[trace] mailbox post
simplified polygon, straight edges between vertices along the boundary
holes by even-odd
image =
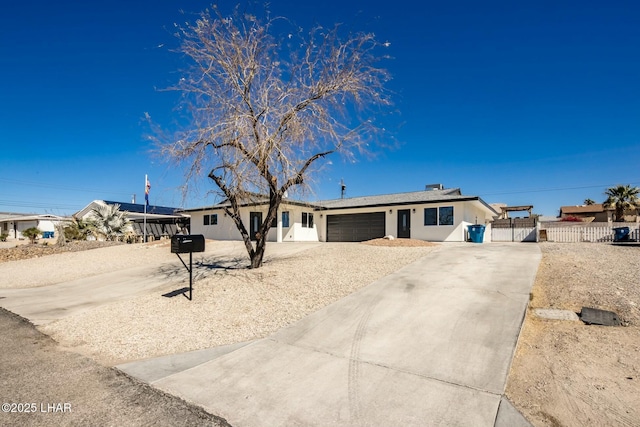
[[[175,253],[189,273],[189,294],[188,299],[192,301],[192,282],[193,284],[192,273],[193,269],[192,264],[192,256],[193,252],[204,252],[205,248],[205,240],[203,235],[174,235],[171,239],[171,253]],[[189,253],[189,264],[188,268],[184,261],[180,256],[181,253]]]

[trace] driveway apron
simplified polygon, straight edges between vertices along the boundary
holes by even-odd
[[[341,300],[272,335],[185,370],[152,381],[154,386],[202,406],[209,412],[225,418],[234,426],[360,426],[401,425],[493,426],[500,424],[499,407],[509,407],[508,402],[501,403],[511,362],[541,255],[537,244],[444,244],[427,256]]]

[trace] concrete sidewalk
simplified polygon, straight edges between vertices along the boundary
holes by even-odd
[[[404,425],[515,426],[528,424],[503,397],[507,377],[541,254],[536,244],[494,244],[444,244],[426,257],[315,313],[266,339],[214,354],[191,354],[189,363],[181,364],[177,355],[168,364],[166,358],[129,364],[120,368],[134,375],[142,373],[156,387],[184,398],[229,421],[233,426],[353,426]]]

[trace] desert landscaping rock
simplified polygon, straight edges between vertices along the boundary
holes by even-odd
[[[32,244],[21,242],[12,244],[9,242],[3,244],[4,247],[0,247],[0,263],[10,261],[36,258],[44,256],[70,252],[76,252],[118,245],[122,245],[122,243],[116,242],[90,241],[74,241],[68,243],[64,246],[57,246],[55,243],[43,242]]]
[[[395,238],[392,236],[387,236],[383,238],[375,239],[363,242],[363,244],[375,246],[403,247],[419,247],[423,246],[427,247],[436,245],[436,243],[428,242],[423,240],[402,238]]]

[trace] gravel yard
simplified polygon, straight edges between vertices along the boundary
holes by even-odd
[[[215,258],[212,254],[223,253],[234,254],[224,269],[205,258],[195,272],[194,297],[192,302],[180,295],[169,298],[161,296],[185,285],[168,284],[153,293],[140,295],[70,316],[41,327],[42,331],[50,335],[63,346],[90,355],[105,364],[112,365],[138,359],[199,349],[262,338],[406,265],[436,249],[438,245],[393,247],[352,243],[330,243],[312,246],[299,253],[287,254],[288,243],[282,244],[279,256],[266,256],[264,267],[254,270],[240,268],[245,261],[237,241],[231,249],[230,242],[208,242],[206,255]],[[184,274],[174,255],[169,253],[168,246],[126,245],[0,264],[0,273],[13,278],[3,283],[2,287],[39,286],[154,261],[168,273]]]
[[[124,243],[115,242],[93,241],[76,241],[68,242],[63,246],[57,246],[54,241],[40,241],[35,244],[30,244],[28,241],[14,240],[7,242],[0,242],[0,263],[9,261],[13,261],[25,259],[38,258],[44,256],[69,252],[75,252],[112,246],[121,245]]]
[[[419,246],[415,241],[385,241],[381,239],[367,244],[312,244],[301,249],[283,244],[277,254],[267,252],[264,268],[254,270],[243,269],[247,262],[241,245],[224,242],[208,242],[206,252],[197,267],[193,302],[180,295],[170,298],[161,296],[185,284],[167,284],[151,294],[141,295],[68,317],[40,328],[64,346],[89,355],[104,364],[113,365],[127,361],[261,338],[438,249],[438,245]],[[543,255],[532,292],[531,300],[510,373],[506,393],[515,406],[536,426],[640,426],[640,308],[640,247],[618,246],[602,243],[540,243]],[[185,275],[165,241],[146,245],[122,245],[81,252],[64,253],[27,260],[0,263],[1,288],[35,287],[145,264],[155,264],[168,276]],[[624,327],[588,326],[579,321],[546,320],[533,315],[533,308],[555,308],[579,312],[583,306],[615,311],[622,317]]]
[[[536,426],[640,426],[640,315],[640,247],[619,246],[603,243],[540,243],[543,255],[534,286],[530,306],[520,338],[507,385],[507,395],[517,408]],[[626,326],[619,327],[589,326],[580,321],[547,320],[536,317],[531,311],[535,308],[555,308],[579,312],[583,306],[618,312]]]
[[[61,249],[55,246],[33,245],[22,245],[14,248],[0,249],[0,264],[0,275],[3,279],[0,283],[0,288],[26,288],[44,286],[59,283],[108,272],[118,269],[123,269],[161,262],[175,262],[176,256],[170,253],[167,241],[162,242],[134,245],[104,242],[75,242]]]

